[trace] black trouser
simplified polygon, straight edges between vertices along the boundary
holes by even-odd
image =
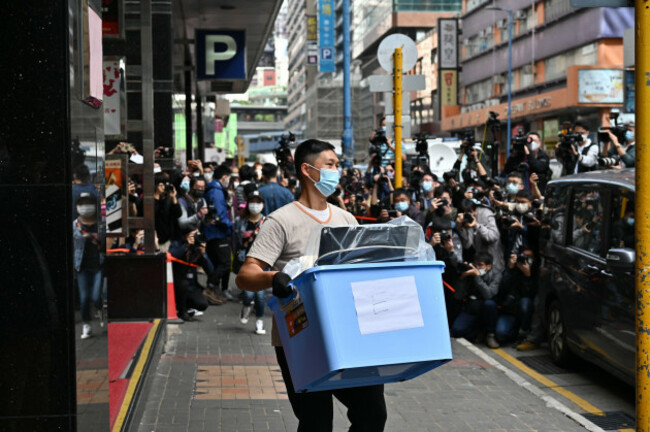
[[[174,287],[176,307],[179,314],[185,314],[190,307],[204,312],[207,309],[208,305],[207,301],[203,295],[199,286],[192,281],[185,278],[179,278],[180,280],[174,282]]]
[[[331,432],[333,427],[333,403],[332,396],[334,396],[348,408],[347,416],[351,423],[350,432],[383,432],[387,417],[386,406],[384,396],[384,386],[380,385],[307,393],[295,393],[284,351],[282,347],[275,347],[277,358],[287,390],[289,399],[295,414],[299,421],[298,432]]]
[[[214,239],[207,242],[206,252],[215,268],[214,272],[209,278],[211,283],[217,286],[221,285],[222,291],[226,291],[228,288],[231,264],[231,249],[228,239]]]

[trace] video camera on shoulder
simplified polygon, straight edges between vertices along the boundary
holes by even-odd
[[[576,150],[583,141],[583,138],[581,134],[573,132],[570,122],[563,122],[562,130],[558,133],[558,137],[560,141],[558,150],[566,152],[571,152],[572,147],[576,149]]]
[[[517,127],[517,134],[512,138],[513,150],[518,153],[524,153],[524,147],[530,142],[530,138],[525,134],[522,127]]]
[[[279,166],[283,169],[292,164],[292,158],[290,146],[291,144],[295,144],[296,140],[295,136],[292,132],[288,132],[290,133],[281,136],[278,141],[279,145],[274,151],[275,155],[277,161]]]

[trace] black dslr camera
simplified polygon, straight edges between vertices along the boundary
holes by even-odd
[[[618,140],[619,144],[624,144],[626,141],[625,137],[627,130],[627,126],[618,124],[619,111],[615,109],[610,111],[610,118],[614,119],[615,126],[611,127],[602,127],[598,129],[598,139],[600,142],[607,143],[611,141],[608,132],[609,130]],[[615,155],[611,157],[598,157],[598,163],[600,167],[607,168],[616,165],[620,162],[620,155]]]
[[[204,244],[208,242],[207,241],[205,235],[201,232],[199,231],[194,234],[194,241],[196,245]]]
[[[460,138],[462,142],[461,146],[461,150],[466,156],[470,156],[473,149],[474,135],[473,130],[468,128],[463,131]]]
[[[445,182],[447,182],[452,179],[457,180],[458,180],[459,172],[457,169],[453,169],[449,171],[444,173],[443,174],[443,178]]]
[[[533,257],[522,252],[521,252],[517,254],[517,263],[522,265],[527,263],[530,267],[533,263]]]

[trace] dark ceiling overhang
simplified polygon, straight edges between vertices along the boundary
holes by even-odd
[[[177,92],[184,93],[184,74],[187,54],[191,60],[191,64],[195,66],[194,37],[196,29],[234,30],[245,30],[246,50],[246,64],[247,78],[243,80],[211,80],[199,81],[199,89],[203,95],[233,93],[243,93],[247,90],[263,52],[267,40],[272,34],[276,18],[283,0],[173,0],[174,26],[174,85]],[[194,67],[192,69],[193,76],[196,76]]]

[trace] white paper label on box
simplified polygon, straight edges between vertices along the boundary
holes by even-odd
[[[424,326],[415,280],[413,276],[365,281],[351,283],[354,302],[361,334],[370,334],[422,327]]]

